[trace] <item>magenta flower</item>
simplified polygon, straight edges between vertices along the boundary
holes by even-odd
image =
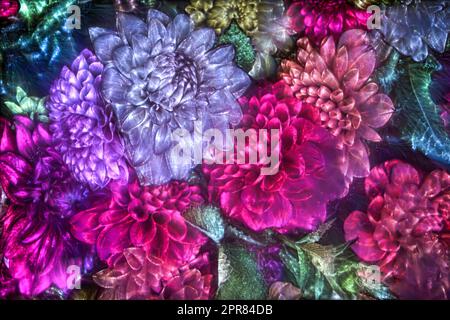
[[[5,299],[11,296],[16,292],[17,288],[17,281],[11,277],[7,268],[4,262],[0,262],[0,299]],[[1,254],[0,257],[1,259]]]
[[[93,189],[104,188],[112,180],[128,181],[128,169],[126,164],[124,148],[116,130],[115,122],[112,110],[110,105],[105,104],[100,94],[101,76],[103,65],[89,50],[85,49],[73,62],[70,68],[63,67],[60,76],[54,83],[50,91],[50,95],[47,106],[51,123],[52,140],[56,142],[56,148],[62,155],[64,161],[77,180],[88,185]]]
[[[18,13],[20,6],[19,7],[19,2],[16,0],[0,0],[0,20],[2,19],[6,19],[14,16]]]
[[[102,260],[106,260],[111,267],[116,255],[122,253],[127,247],[142,247],[153,256],[161,260],[166,264],[178,266],[192,259],[206,240],[204,236],[186,222],[181,214],[190,207],[203,202],[199,187],[176,181],[160,186],[141,187],[136,177],[134,175],[129,185],[114,182],[110,184],[111,197],[109,201],[102,200],[96,205],[75,215],[71,221],[73,233],[78,239],[86,243],[96,246],[98,255]]]
[[[375,68],[376,60],[376,53],[370,46],[369,39],[366,32],[362,30],[351,30],[344,33],[337,42],[331,37],[326,37],[317,49],[308,38],[298,39],[297,61],[284,60],[281,65],[282,70],[281,77],[292,89],[298,99],[314,106],[320,113],[320,119],[322,126],[328,129],[338,140],[339,148],[345,152],[341,167],[346,177],[346,182],[350,183],[354,177],[365,177],[369,174],[370,166],[365,140],[378,142],[382,140],[376,130],[386,124],[391,117],[394,109],[391,99],[386,95],[378,92],[378,85],[370,80]]]
[[[367,21],[371,14],[363,10],[360,10],[348,4],[346,0],[294,0],[288,9],[287,14],[289,18],[291,28],[298,33],[302,32],[315,43],[319,44],[324,37],[331,35],[338,38],[344,31],[358,28],[367,29]]]
[[[36,123],[24,116],[16,116],[14,123],[1,119],[0,165],[0,182],[11,202],[6,213],[2,218],[3,228],[1,240],[5,262],[7,261],[9,272],[13,278],[18,280],[20,292],[28,296],[34,296],[44,291],[53,284],[63,290],[67,290],[68,267],[72,265],[78,266],[82,272],[87,266],[84,261],[87,251],[71,236],[67,219],[81,206],[86,204],[86,190],[74,181],[59,155],[51,146],[49,129],[42,123]]]
[[[326,219],[326,203],[343,195],[346,191],[343,175],[339,167],[343,152],[337,150],[337,140],[320,125],[319,112],[311,106],[296,99],[286,84],[281,82],[260,89],[253,97],[240,99],[244,114],[241,129],[276,129],[280,129],[278,147],[279,161],[272,174],[263,175],[261,169],[267,167],[265,163],[255,164],[246,164],[204,165],[203,170],[209,180],[210,196],[219,203],[224,213],[232,219],[239,221],[252,230],[259,231],[269,228],[276,228],[282,232],[300,229],[309,231],[314,229]],[[246,155],[257,152],[246,147]],[[262,145],[255,146],[261,151]],[[269,136],[268,146],[272,141]]]
[[[167,264],[163,261],[150,255],[142,248],[131,247],[126,249],[119,255],[110,268],[104,269],[93,276],[94,280],[100,287],[104,288],[99,298],[103,300],[153,300],[157,299],[168,300],[202,300],[210,298],[213,292],[212,287],[212,277],[208,254],[202,254],[195,258],[189,263],[179,268]]]
[[[345,235],[347,241],[356,240],[352,247],[356,254],[365,262],[379,265],[382,273],[383,281],[390,286],[391,290],[401,298],[414,299],[448,299],[450,287],[449,258],[448,246],[440,238],[439,233],[443,231],[446,217],[448,220],[450,192],[450,175],[442,170],[435,170],[425,177],[409,164],[396,160],[392,160],[372,169],[365,181],[365,189],[370,201],[367,212],[355,211],[350,214],[344,224]]]

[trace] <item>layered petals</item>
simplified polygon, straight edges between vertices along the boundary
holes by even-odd
[[[202,300],[210,298],[213,292],[212,287],[212,276],[209,264],[208,254],[202,254],[195,258],[189,263],[179,268],[168,265],[162,260],[156,258],[149,254],[142,248],[131,247],[124,250],[111,267],[103,270],[94,275],[94,280],[103,290],[98,299],[105,300]]]
[[[236,101],[244,92],[250,84],[249,78],[245,72],[237,67],[233,61],[234,51],[231,46],[214,47],[216,36],[212,29],[204,28],[194,30],[194,24],[187,15],[179,14],[172,20],[160,11],[149,10],[146,22],[135,16],[119,12],[117,19],[118,32],[97,28],[91,28],[90,33],[96,53],[103,64],[107,65],[103,72],[102,92],[107,102],[111,104],[116,115],[121,132],[124,138],[129,159],[143,185],[156,185],[166,183],[173,179],[184,180],[188,178],[190,171],[199,161],[190,155],[182,164],[175,149],[180,144],[172,137],[181,131],[185,135],[192,135],[213,128],[224,131],[232,124],[236,124],[241,119],[241,111]],[[196,151],[202,148],[202,140],[196,139],[189,145]]]
[[[330,36],[339,37],[344,31],[358,28],[365,29],[367,26],[367,21],[371,14],[364,10],[360,10],[353,7],[344,0],[294,0],[288,9],[287,14],[290,21],[290,27],[298,33],[304,32],[307,37],[318,45],[324,37]]]
[[[448,225],[450,188],[450,175],[442,170],[435,170],[423,178],[421,173],[409,164],[396,160],[391,160],[373,169],[365,181],[365,189],[370,201],[367,212],[355,211],[348,216],[344,225],[345,236],[347,241],[355,241],[352,248],[359,258],[366,262],[379,265],[382,273],[383,281],[390,286],[391,290],[401,298],[410,299],[448,299],[450,290],[449,255],[448,245],[444,243],[445,238],[441,237],[441,233],[445,232]]]
[[[274,85],[270,85],[258,89],[254,96],[240,99],[245,115],[239,128],[245,132],[266,132],[268,136],[266,142],[260,135],[257,144],[235,145],[233,158],[248,159],[242,164],[204,164],[203,170],[209,180],[209,187],[211,198],[219,202],[222,209],[227,216],[242,223],[252,230],[259,231],[269,228],[274,228],[282,232],[294,231],[298,229],[312,231],[326,219],[326,203],[343,195],[346,191],[343,174],[339,169],[342,153],[337,147],[337,141],[333,136],[320,126],[319,114],[313,107],[296,99],[287,84],[280,82]],[[249,161],[251,155],[258,155],[258,160],[255,164]]]
[[[298,99],[314,106],[320,114],[321,125],[338,138],[340,147],[345,153],[341,168],[346,176],[347,183],[351,182],[354,177],[366,177],[369,173],[369,165],[368,150],[364,141],[380,142],[381,138],[375,130],[386,124],[391,117],[394,109],[391,99],[386,95],[378,92],[378,85],[370,80],[376,65],[376,53],[370,45],[370,41],[366,31],[355,29],[344,32],[337,42],[331,37],[324,38],[320,46],[316,48],[307,37],[298,40],[297,61],[286,60],[282,62],[281,78],[291,87]]]
[[[1,220],[2,224],[1,244],[8,271],[12,278],[17,281],[20,293],[26,296],[34,296],[44,291],[53,285],[64,291],[70,290],[68,267],[76,267],[80,272],[84,272],[91,267],[89,249],[72,237],[69,231],[68,218],[78,209],[88,205],[86,188],[75,183],[60,156],[50,143],[50,134],[47,126],[23,116],[16,116],[13,123],[2,119],[2,141],[0,151],[0,182],[11,202]]]
[[[129,247],[136,247],[143,248],[151,255],[168,265],[179,266],[188,261],[197,254],[199,249],[206,241],[205,237],[185,221],[181,214],[191,207],[203,203],[203,198],[198,187],[188,185],[187,183],[175,181],[165,185],[150,187],[141,187],[135,176],[127,186],[119,183],[111,183],[109,201],[101,201],[87,210],[81,211],[71,219],[71,229],[76,238],[84,242],[95,246],[100,259],[105,260],[111,266],[116,256]]]
[[[101,76],[104,65],[86,48],[73,62],[70,68],[64,66],[59,78],[54,83],[50,91],[50,96],[47,103],[51,125],[52,138],[56,144],[56,148],[62,155],[64,161],[78,181],[87,185],[94,190],[105,187],[112,180],[128,181],[128,169],[125,158],[125,151],[115,125],[115,121],[111,107],[104,102],[100,94]]]

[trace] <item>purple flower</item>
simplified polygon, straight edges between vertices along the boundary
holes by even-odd
[[[225,132],[229,125],[238,123],[242,115],[240,107],[236,100],[244,93],[250,83],[248,75],[234,64],[234,50],[232,46],[223,46],[214,48],[216,37],[213,29],[205,28],[194,30],[193,22],[187,15],[179,14],[173,20],[160,11],[149,10],[146,22],[133,15],[119,13],[117,20],[118,32],[98,28],[91,28],[90,33],[96,54],[106,67],[103,74],[102,93],[106,100],[111,103],[119,122],[120,128],[125,140],[129,160],[136,170],[141,184],[148,185],[166,183],[173,179],[184,180],[188,178],[191,170],[198,163],[193,157],[181,162],[179,155],[174,151],[176,144],[172,139],[172,133],[178,132],[201,133],[211,128]],[[200,139],[193,139],[192,146],[197,150],[201,150],[203,143]]]
[[[11,202],[1,220],[3,231],[0,240],[3,255],[11,277],[18,281],[20,293],[27,296],[36,296],[54,284],[64,291],[68,289],[69,266],[78,267],[81,272],[89,267],[88,249],[73,238],[69,230],[68,218],[82,206],[87,205],[87,190],[73,179],[58,153],[51,145],[51,136],[45,124],[35,122],[25,116],[16,116],[13,123],[0,118],[0,183]],[[3,279],[0,279],[3,287]]]
[[[50,127],[52,137],[56,144],[56,150],[62,154],[63,160],[77,180],[90,186],[93,190],[104,187],[112,180],[128,181],[128,171],[124,154],[124,149],[117,133],[112,111],[110,105],[106,105],[102,99],[99,90],[101,83],[102,64],[93,53],[86,49],[74,60],[70,68],[64,67],[61,72],[60,78],[55,81],[50,92],[50,96],[47,106],[51,123]]]

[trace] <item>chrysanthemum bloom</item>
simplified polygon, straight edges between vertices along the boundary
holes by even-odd
[[[128,181],[128,170],[124,156],[125,151],[117,132],[111,107],[105,104],[100,96],[101,74],[103,70],[103,64],[86,48],[73,62],[70,68],[64,66],[61,72],[60,78],[56,80],[51,88],[47,106],[51,123],[52,140],[56,143],[56,148],[62,155],[64,161],[74,175],[77,180],[88,185],[93,189],[103,188],[112,180]]]
[[[338,38],[344,31],[357,28],[362,29],[367,29],[367,21],[370,16],[365,10],[360,10],[348,4],[346,0],[294,0],[288,9],[287,14],[290,20],[290,27],[298,33],[302,32],[315,43],[319,44],[323,38],[330,35]]]
[[[97,28],[91,28],[90,32],[97,56],[106,66],[102,76],[102,92],[107,101],[111,103],[119,122],[120,128],[124,136],[129,159],[136,170],[140,181],[144,185],[165,183],[173,179],[186,180],[191,170],[197,163],[195,159],[181,163],[178,155],[173,151],[175,144],[172,135],[178,128],[193,134],[194,130],[200,134],[205,130],[212,128],[224,131],[232,124],[238,123],[242,114],[236,99],[241,96],[250,84],[249,75],[234,65],[234,50],[232,46],[223,46],[214,48],[216,37],[213,30],[206,28],[194,30],[193,23],[187,15],[179,14],[172,20],[164,14],[155,10],[149,10],[146,23],[134,15],[118,13],[118,32]],[[199,139],[194,139],[193,149],[201,150],[203,142]]]
[[[94,280],[100,287],[104,288],[99,298],[102,300],[152,300],[156,299],[173,300],[187,300],[208,299],[212,293],[211,283],[212,279],[212,275],[209,269],[209,262],[207,254],[203,254],[197,257],[190,263],[180,268],[176,268],[166,264],[161,260],[150,255],[142,248],[137,248],[133,247],[125,249],[110,268],[101,271],[94,275]]]
[[[106,260],[110,266],[117,254],[121,254],[123,250],[129,247],[142,247],[154,257],[160,259],[167,265],[179,266],[193,258],[206,240],[204,236],[185,221],[181,214],[192,206],[198,205],[203,202],[199,187],[189,185],[184,182],[174,181],[168,184],[159,186],[141,187],[135,176],[127,186],[117,182],[110,183],[111,193],[110,201],[101,201],[87,210],[79,212],[71,220],[73,234],[80,240],[89,244],[95,245],[100,259]]]
[[[262,160],[257,164],[228,164],[204,165],[204,172],[209,180],[209,188],[212,199],[219,202],[224,213],[231,218],[241,222],[252,230],[258,231],[270,228],[278,228],[281,232],[299,229],[311,231],[326,219],[326,203],[343,195],[346,191],[343,175],[339,166],[343,153],[337,149],[337,141],[329,132],[320,126],[319,112],[311,106],[295,98],[289,86],[281,81],[279,83],[262,88],[255,95],[248,98],[242,98],[242,106],[244,110],[244,116],[240,127],[244,130],[255,129],[258,133],[259,129],[269,129],[266,150],[272,145],[271,129],[279,129],[279,141],[275,142],[276,147],[270,152],[279,152],[279,162],[269,170],[266,160]],[[250,153],[256,154],[264,148],[262,139],[254,147],[258,150],[253,150],[251,145],[243,150],[236,149],[236,153],[245,152],[247,159]],[[268,169],[264,174],[261,169]]]
[[[353,177],[366,177],[369,173],[370,167],[367,148],[363,140],[374,141],[382,141],[375,129],[383,126],[390,118],[394,109],[392,101],[387,95],[378,93],[378,85],[369,79],[374,70],[376,62],[375,52],[371,49],[366,32],[359,30],[350,30],[343,34],[337,44],[331,36],[324,39],[320,47],[316,49],[307,37],[298,40],[297,62],[286,60],[282,62],[282,68],[281,77],[293,90],[297,98],[314,106],[320,113],[320,119],[323,127],[327,128],[334,136],[338,137],[338,145],[345,153],[342,169],[346,176],[347,182],[351,182]]]
[[[356,211],[352,212],[346,220],[344,226],[346,241],[357,240],[351,247],[364,262],[380,265],[383,280],[395,294],[402,298],[448,299],[450,284],[449,255],[448,246],[440,240],[439,233],[443,230],[444,218],[449,215],[450,175],[442,170],[435,170],[423,178],[420,172],[410,165],[397,160],[392,160],[372,169],[370,174],[365,181],[365,189],[370,201],[367,213]]]
[[[386,7],[381,17],[381,28],[376,31],[382,33],[385,41],[396,49],[402,54],[410,57],[416,61],[423,61],[429,54],[430,48],[441,53],[445,52],[445,48],[450,28],[450,5],[448,1],[440,0],[423,1],[417,0],[408,0],[401,4]]]
[[[59,155],[50,144],[51,136],[46,126],[41,123],[36,123],[24,116],[16,116],[13,124],[2,119],[0,150],[0,183],[11,201],[6,213],[2,218],[3,228],[1,239],[4,256],[7,262],[11,276],[18,280],[20,292],[24,295],[38,295],[53,284],[63,290],[69,289],[67,280],[70,275],[67,271],[69,266],[77,266],[82,273],[85,268],[86,248],[70,235],[68,219],[72,214],[86,203],[86,190],[74,181]]]

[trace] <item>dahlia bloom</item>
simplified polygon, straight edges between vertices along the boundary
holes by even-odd
[[[442,170],[435,170],[425,177],[412,166],[398,160],[392,160],[372,169],[370,174],[365,181],[365,189],[370,201],[367,213],[356,211],[352,212],[347,218],[344,225],[345,236],[347,241],[357,240],[351,247],[354,251],[363,261],[380,266],[383,281],[388,284],[391,290],[401,298],[416,299],[448,299],[450,284],[449,255],[448,246],[440,240],[439,233],[443,230],[444,220],[449,215],[450,183],[450,175]]]
[[[191,186],[184,182],[174,181],[166,185],[141,187],[138,182],[134,176],[128,186],[117,182],[110,183],[110,201],[102,200],[88,209],[78,213],[71,219],[72,232],[77,239],[96,247],[99,258],[107,261],[110,267],[116,256],[129,247],[142,247],[153,256],[161,260],[167,265],[179,266],[191,260],[197,253],[206,240],[204,236],[185,221],[181,214],[191,207],[202,203],[203,199],[198,186]]]
[[[103,70],[103,64],[86,48],[73,62],[70,68],[64,66],[59,77],[54,83],[50,90],[50,95],[46,106],[48,110],[51,123],[50,128],[52,135],[52,139],[56,144],[55,148],[61,153],[64,161],[77,180],[88,185],[93,189],[103,188],[112,180],[128,181],[128,170],[125,159],[122,143],[116,131],[111,107],[105,104],[100,96],[101,74]]]
[[[187,300],[208,299],[212,293],[211,283],[212,277],[209,266],[208,254],[200,255],[188,264],[180,268],[176,268],[170,265],[166,265],[163,261],[150,255],[142,248],[131,247],[124,250],[111,267],[103,270],[94,275],[94,280],[100,287],[104,288],[99,298],[102,300],[150,300],[162,299],[167,300]]]
[[[193,158],[185,163],[180,163],[179,155],[172,151],[176,145],[171,136],[178,129],[192,133],[201,133],[209,128],[213,128],[224,131],[232,124],[238,123],[241,117],[241,111],[236,99],[241,96],[250,84],[249,75],[234,65],[234,50],[232,46],[221,46],[213,49],[216,37],[212,29],[205,28],[194,30],[193,23],[187,15],[179,14],[172,20],[160,11],[149,10],[146,23],[134,15],[119,13],[117,21],[118,32],[97,28],[91,28],[90,33],[97,56],[106,66],[102,76],[102,94],[112,106],[118,119],[121,132],[124,136],[129,159],[136,170],[141,184],[145,185],[166,183],[173,179],[187,179],[191,170],[197,163]],[[193,149],[201,150],[203,143],[200,139],[195,139]]]
[[[370,165],[365,140],[379,142],[381,138],[375,130],[383,126],[390,118],[394,109],[392,101],[387,95],[378,93],[378,85],[369,80],[374,70],[376,62],[375,51],[370,47],[367,33],[361,30],[350,30],[343,34],[337,44],[331,36],[324,39],[320,47],[316,49],[307,38],[298,39],[297,61],[286,60],[282,62],[281,78],[292,88],[296,97],[302,101],[313,105],[320,113],[320,119],[322,126],[328,129],[334,136],[338,137],[338,144],[345,154],[342,169],[346,176],[347,182],[351,182],[353,177],[366,177],[369,173]]]
[[[423,61],[429,54],[429,48],[437,51],[441,53],[445,52],[445,47],[450,29],[450,6],[448,1],[438,0],[425,1],[415,0],[409,0],[404,3],[386,7],[381,18],[381,28],[378,32],[382,33],[385,41],[396,49],[402,54],[410,57],[416,61]]]
[[[309,231],[313,230],[326,219],[326,205],[328,201],[336,199],[345,193],[344,177],[339,167],[343,153],[336,148],[337,142],[332,135],[320,126],[319,112],[311,106],[295,98],[289,86],[281,81],[279,83],[262,88],[252,97],[240,99],[245,113],[240,127],[244,130],[253,129],[279,129],[279,141],[276,141],[277,147],[271,152],[279,152],[279,162],[267,173],[263,174],[261,169],[268,169],[264,160],[256,164],[228,164],[204,165],[203,170],[209,181],[209,189],[211,198],[219,203],[225,215],[242,223],[249,228],[256,231],[272,228],[276,228],[281,232],[292,231],[298,228]],[[258,151],[246,146],[245,150],[234,149],[236,153],[245,152],[247,156]],[[265,147],[259,142],[255,147],[260,150]],[[268,137],[268,146],[272,145],[271,137]]]
[[[290,26],[296,33],[304,32],[305,35],[315,43],[319,44],[323,38],[330,35],[338,38],[344,31],[357,28],[363,29],[367,29],[367,21],[371,14],[364,10],[360,10],[348,4],[346,0],[294,0],[287,10],[287,15],[290,20]]]
[[[76,265],[83,271],[89,267],[88,254],[85,247],[73,238],[69,231],[68,217],[86,203],[86,189],[75,183],[60,156],[52,147],[50,143],[51,136],[46,126],[41,123],[36,123],[24,116],[16,116],[13,123],[3,119],[0,120],[0,183],[11,202],[2,218],[3,230],[1,241],[4,256],[11,276],[19,282],[19,290],[25,296],[35,296],[54,284],[62,290],[67,290],[67,280],[69,275],[66,271],[69,266]]]

